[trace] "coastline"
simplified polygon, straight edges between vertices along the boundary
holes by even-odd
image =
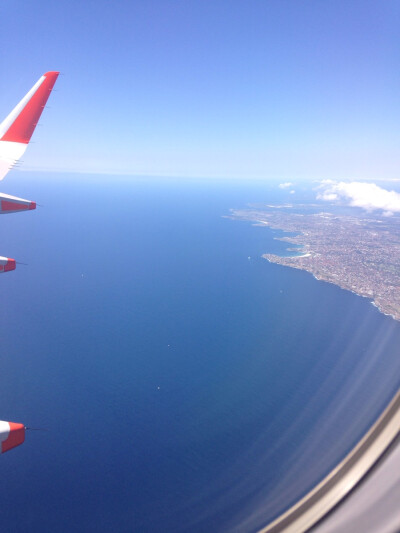
[[[262,254],[262,257],[268,261],[268,262],[304,271],[309,273],[318,281],[330,283],[342,289],[361,297],[369,299],[371,304],[378,309],[378,311],[384,315],[392,318],[393,320],[400,321],[400,315],[398,315],[385,311],[384,307],[378,304],[372,294],[365,294],[356,291],[339,282],[340,280],[336,281],[323,276],[320,272],[318,276],[311,268],[307,268],[307,266],[302,265],[288,264],[284,261],[289,260],[295,260],[308,257],[313,257],[310,251],[302,255],[283,257],[272,254]]]
[[[232,210],[229,218],[251,222],[255,225],[282,231],[291,235],[276,237],[274,239],[295,245],[297,249],[287,247],[287,252],[297,252],[301,255],[280,256],[268,253],[262,255],[271,262],[307,271],[320,281],[326,281],[360,296],[368,298],[381,313],[400,322],[400,218],[390,220],[383,217],[363,217],[351,215],[341,215],[324,212],[307,214],[284,211],[277,209],[252,209]]]

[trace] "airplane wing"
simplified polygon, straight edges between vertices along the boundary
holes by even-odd
[[[25,427],[23,424],[4,421],[0,421],[0,433],[1,453],[5,453],[7,451],[23,443],[25,439]]]
[[[2,180],[8,172],[22,156],[26,149],[59,74],[59,72],[52,71],[44,74],[0,125],[0,180]],[[25,439],[25,428],[23,424],[5,421],[0,421],[0,452],[3,453],[23,443]],[[35,209],[37,203],[6,194],[0,194],[0,213],[10,213]],[[16,261],[7,257],[0,256],[0,273],[14,270],[16,266]]]
[[[12,271],[10,270],[15,270],[16,266],[16,261],[13,259],[1,256],[0,257],[0,273],[5,272]]]
[[[22,156],[26,149],[44,108],[59,74],[59,72],[51,71],[43,75],[0,125],[0,180],[2,180],[8,172]]]

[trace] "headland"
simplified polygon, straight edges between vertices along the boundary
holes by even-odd
[[[293,212],[287,209],[282,210],[278,207],[267,206],[263,208],[252,208],[240,210],[231,210],[231,218],[250,221],[254,224],[282,230],[291,234],[278,239],[300,247],[296,256],[284,257],[267,253],[262,256],[270,262],[307,271],[313,274],[317,279],[329,282],[367,298],[383,313],[391,316],[400,321],[400,219],[396,217],[380,217],[339,215],[327,212],[311,213]]]

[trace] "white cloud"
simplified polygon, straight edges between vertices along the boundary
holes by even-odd
[[[320,199],[327,201],[334,201],[338,199],[338,195],[334,193],[332,193],[325,191],[324,193],[320,194],[317,195],[317,198]]]
[[[287,182],[279,184],[279,188],[284,189],[286,189],[291,187],[294,185],[290,182]]]
[[[317,194],[317,199],[328,201],[345,201],[348,205],[362,208],[368,211],[378,210],[382,210],[386,216],[390,216],[396,213],[400,213],[400,194],[392,190],[390,191],[380,187],[373,183],[357,182],[334,182],[326,180],[320,184],[321,192]]]
[[[290,194],[295,194],[295,190],[290,190]]]

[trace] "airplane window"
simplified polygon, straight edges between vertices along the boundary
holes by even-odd
[[[400,522],[393,495],[397,485],[400,366],[398,354],[400,342],[400,189],[398,171],[398,6],[388,4],[267,2],[139,2],[45,2],[6,6],[4,11],[0,145],[0,215],[0,261],[1,310],[0,333],[0,447],[4,482],[0,530],[22,532],[119,531],[151,533],[334,531],[353,523],[354,510],[373,531]],[[371,501],[374,485],[383,490]]]

